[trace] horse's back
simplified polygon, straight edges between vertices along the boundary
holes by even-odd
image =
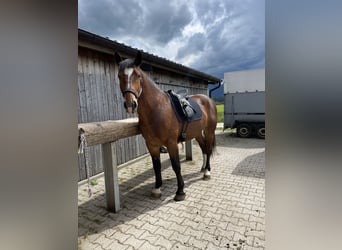
[[[208,110],[210,112],[217,113],[216,104],[211,98],[206,95],[202,94],[197,94],[195,95],[190,95],[189,97],[196,101],[200,106],[205,108],[204,112],[205,111]]]
[[[216,104],[211,98],[206,95],[201,94],[198,94],[194,95],[190,95],[189,97],[196,101],[199,105],[201,107],[203,114],[204,112],[207,118],[207,122],[213,125],[214,125],[214,123],[216,128],[217,118],[217,113]]]

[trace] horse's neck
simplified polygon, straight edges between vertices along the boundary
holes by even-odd
[[[160,102],[164,97],[165,99],[165,93],[159,89],[155,83],[143,72],[142,73],[143,80],[142,87],[142,91],[141,95],[138,100],[139,104],[140,110],[143,109],[147,115],[151,113],[153,111],[157,109],[160,104]]]
[[[154,94],[158,95],[163,94],[163,91],[160,90],[154,82],[145,72],[141,71],[142,73],[143,79],[142,90],[146,92],[148,92],[148,94]]]

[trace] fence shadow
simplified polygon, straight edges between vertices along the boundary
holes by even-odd
[[[265,179],[265,151],[252,155],[247,157],[237,165],[237,167],[233,170],[232,174],[247,177],[261,178]]]
[[[98,195],[92,199],[78,206],[78,216],[79,226],[78,237],[86,237],[93,234],[102,232],[108,229],[125,223],[136,218],[144,213],[155,209],[168,203],[175,202],[173,199],[177,188],[177,181],[175,175],[171,176],[164,171],[171,167],[170,160],[169,159],[162,161],[162,172],[163,178],[162,195],[161,199],[153,199],[150,197],[151,191],[154,185],[154,172],[152,167],[128,180],[119,184],[120,192],[121,210],[116,213],[111,213],[106,210],[106,204],[105,193]],[[183,178],[185,183],[186,189],[190,187],[193,182],[202,181],[203,173],[198,172],[194,172],[187,174],[183,174]],[[186,160],[180,160],[183,162]],[[151,181],[147,180],[151,178]]]
[[[244,148],[248,149],[251,148],[264,148],[265,146],[265,141],[264,139],[254,138],[243,138],[237,137],[235,133],[233,133],[225,131],[226,132],[222,132],[216,133],[216,142],[217,146],[219,146],[231,148]]]

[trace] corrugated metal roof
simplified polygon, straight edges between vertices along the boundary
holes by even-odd
[[[107,53],[112,54],[116,51],[120,54],[123,54],[131,57],[135,57],[139,49],[130,47],[124,44],[100,36],[90,32],[78,28],[78,46],[85,47]],[[164,69],[185,75],[194,78],[201,79],[209,83],[217,83],[221,81],[220,79],[205,73],[196,70],[177,63],[171,61],[166,59],[140,50],[142,52],[143,60],[146,63],[150,64],[155,67]]]

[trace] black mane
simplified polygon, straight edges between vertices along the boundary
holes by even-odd
[[[121,69],[130,68],[134,67],[134,60],[129,58],[127,59],[126,59],[119,63],[119,68]]]

